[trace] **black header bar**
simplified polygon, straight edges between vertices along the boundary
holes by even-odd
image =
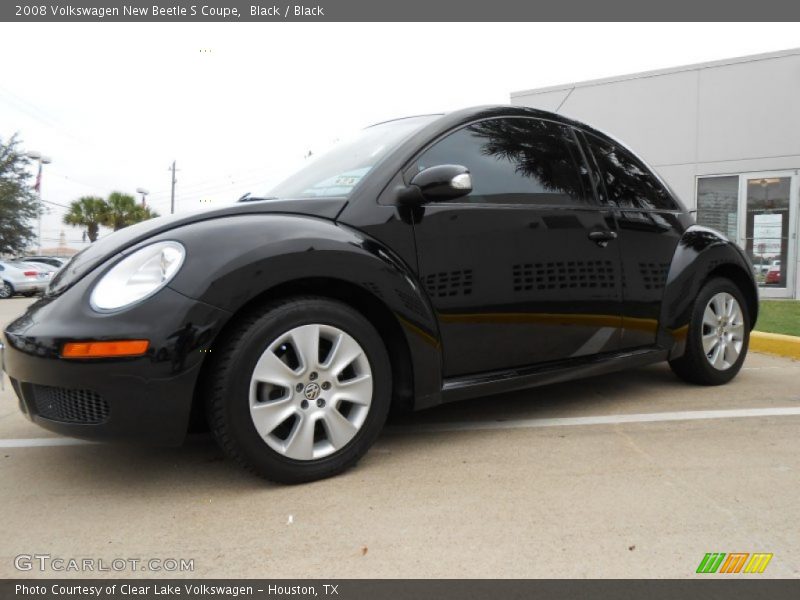
[[[280,0],[275,2],[172,0],[159,1],[123,0],[1,0],[0,5],[0,21],[23,22],[280,22],[301,21],[338,22],[518,22],[593,21],[600,22],[673,21],[737,22],[800,21],[800,3],[783,0],[628,0],[490,0],[483,1],[465,0],[322,0],[303,2]]]

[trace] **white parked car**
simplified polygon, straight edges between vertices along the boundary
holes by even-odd
[[[40,271],[47,272],[48,278],[52,278],[55,274],[55,273],[59,271],[61,267],[57,267],[47,263],[42,263],[37,261],[29,260],[19,260],[17,261],[13,261],[13,264],[17,264],[24,265],[28,266]]]
[[[0,276],[2,280],[0,287],[0,299],[11,298],[15,293],[30,296],[44,292],[53,274],[45,270],[45,265],[36,265],[29,263],[14,261],[0,261]]]
[[[66,258],[49,256],[22,256],[17,258],[14,262],[23,262],[32,263],[38,265],[45,264],[50,266],[57,270],[59,269],[69,261]]]

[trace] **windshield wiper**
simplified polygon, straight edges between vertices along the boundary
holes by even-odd
[[[252,196],[250,191],[239,198],[236,202],[248,202],[252,201],[271,200],[277,200],[279,197],[260,197]]]

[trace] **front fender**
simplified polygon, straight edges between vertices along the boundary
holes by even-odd
[[[744,251],[719,232],[703,226],[693,225],[684,232],[674,254],[666,282],[660,317],[659,344],[670,349],[670,359],[684,354],[685,342],[694,302],[704,283],[710,278],[717,275],[729,277],[740,287],[750,307],[752,328],[757,317],[758,309],[758,292],[751,264]]]
[[[411,269],[389,248],[361,232],[325,219],[307,216],[273,215],[232,216],[196,223],[170,231],[149,240],[174,239],[184,244],[187,250],[187,258],[180,272],[169,285],[175,291],[226,311],[232,315],[250,302],[280,285],[307,279],[336,279],[356,286],[379,301],[394,315],[402,330],[409,349],[414,373],[414,390],[418,407],[436,403],[441,390],[441,347],[437,323],[432,307]]]

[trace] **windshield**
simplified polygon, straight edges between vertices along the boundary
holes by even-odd
[[[400,119],[362,129],[355,137],[338,142],[332,150],[321,156],[294,174],[267,193],[265,197],[280,198],[346,197],[368,172],[393,148],[424,125],[436,119],[438,115]]]

